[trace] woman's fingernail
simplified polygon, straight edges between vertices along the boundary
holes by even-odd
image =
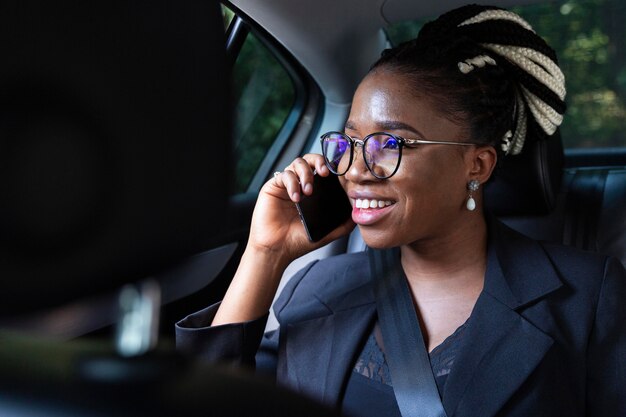
[[[309,183],[307,183],[304,187],[303,191],[307,194],[310,194],[312,190],[312,185]]]
[[[294,192],[292,195],[292,200],[296,202],[300,201],[299,200],[299,194],[298,192]]]

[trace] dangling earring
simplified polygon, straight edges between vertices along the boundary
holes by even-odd
[[[476,203],[473,197],[473,192],[478,190],[480,184],[478,180],[474,179],[468,182],[467,188],[469,191],[468,198],[466,204],[466,208],[470,211],[474,211],[476,207]]]

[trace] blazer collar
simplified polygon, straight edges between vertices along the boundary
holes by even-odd
[[[517,232],[500,222],[492,216],[488,215],[487,219],[489,232],[488,255],[488,263],[484,291],[512,309],[517,309],[529,304],[561,287],[562,283],[550,260],[541,244]]]

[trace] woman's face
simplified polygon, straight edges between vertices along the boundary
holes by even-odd
[[[372,247],[389,247],[429,241],[435,242],[457,232],[468,212],[465,206],[467,195],[467,183],[471,178],[472,162],[467,153],[475,147],[423,144],[413,148],[404,147],[399,168],[395,175],[385,180],[376,179],[367,169],[362,157],[361,148],[357,148],[352,166],[340,180],[353,205],[352,218],[359,226],[365,242]],[[362,139],[370,133],[384,131],[410,139],[417,139],[464,142],[470,140],[467,127],[451,121],[425,97],[416,95],[414,91],[406,86],[410,81],[403,75],[378,69],[367,76],[360,84],[354,96],[351,110],[344,132],[356,139]],[[382,201],[385,207],[367,208],[356,208],[356,201]]]

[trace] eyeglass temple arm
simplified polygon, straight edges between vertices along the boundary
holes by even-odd
[[[452,145],[469,146],[473,146],[478,145],[475,143],[462,142],[444,141],[435,141],[429,140],[413,139],[409,139],[403,138],[406,145],[427,144],[435,144]]]

